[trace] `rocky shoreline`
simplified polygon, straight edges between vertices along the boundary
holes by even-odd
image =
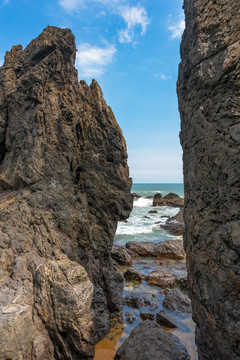
[[[112,350],[112,356],[108,359],[130,359],[133,355],[132,350],[137,358],[151,359],[157,359],[157,355],[161,348],[163,359],[197,359],[197,352],[194,340],[194,324],[191,318],[191,304],[188,294],[187,276],[185,254],[183,247],[183,241],[180,236],[174,240],[167,240],[161,243],[151,242],[127,242],[124,246],[114,245],[111,254],[119,270],[124,275],[124,303],[122,320],[123,334],[118,341],[116,345],[118,349],[116,356]],[[186,328],[185,321],[187,321],[189,327],[187,331],[191,334],[186,342],[185,334]],[[96,355],[95,359],[99,360],[98,351],[101,351],[101,342],[96,346]],[[151,337],[151,332],[156,332],[156,338]],[[150,337],[152,341],[143,342]],[[178,337],[172,337],[175,331]],[[162,343],[167,343],[166,347],[162,346]],[[111,335],[115,332],[113,328]],[[140,198],[139,194],[136,198]]]

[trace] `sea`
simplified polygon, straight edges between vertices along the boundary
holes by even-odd
[[[180,208],[166,207],[152,207],[153,199],[147,199],[148,196],[152,196],[157,193],[161,193],[162,197],[171,192],[176,194],[183,198],[184,196],[184,188],[182,183],[155,183],[157,184],[149,183],[133,184],[131,192],[136,193],[142,197],[134,199],[133,210],[127,222],[119,222],[115,238],[115,244],[120,245],[125,245],[126,242],[131,241],[135,241],[139,242],[143,241],[160,242],[177,237],[172,235],[160,228],[160,224],[164,224],[169,216],[173,216],[177,214]],[[148,214],[152,210],[157,210],[157,214]]]
[[[124,302],[123,311],[120,317],[112,319],[112,324],[110,332],[105,338],[96,345],[94,360],[113,360],[117,350],[132,331],[141,321],[141,313],[149,313],[149,311],[155,315],[160,311],[163,310],[177,322],[178,329],[171,329],[163,328],[167,331],[177,336],[187,348],[191,360],[198,360],[197,351],[194,339],[195,326],[193,322],[190,314],[181,313],[177,311],[168,311],[163,306],[163,302],[165,294],[164,290],[156,286],[150,285],[144,280],[140,283],[132,283],[124,280],[124,288],[123,292],[124,298],[134,295],[140,297],[144,294],[148,296],[153,296],[157,305],[154,311],[147,306],[140,309],[133,308],[129,306]],[[174,193],[184,198],[184,188],[182,183],[145,183],[139,184],[139,183],[132,186],[131,192],[142,196],[134,199],[133,209],[127,221],[119,222],[115,237],[114,244],[124,246],[127,242],[132,241],[143,242],[147,241],[157,243],[172,239],[181,238],[172,235],[159,226],[165,223],[168,218],[177,214],[180,209],[166,206],[156,207],[152,207],[153,199],[148,197],[160,192],[164,196],[170,193]],[[132,269],[139,271],[146,276],[151,272],[161,268],[157,259],[144,257],[139,257],[133,261]],[[178,260],[173,267],[170,263],[169,267],[164,267],[164,269],[180,277],[186,276],[186,265],[184,260]],[[134,323],[128,323],[127,316],[130,312],[135,318]],[[118,270],[123,274],[128,268],[123,266],[118,266]],[[148,213],[152,210],[158,211],[156,213]]]

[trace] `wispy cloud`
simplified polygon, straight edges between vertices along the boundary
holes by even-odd
[[[171,38],[173,39],[177,38],[181,38],[183,32],[185,28],[185,24],[184,15],[181,15],[176,23],[172,23],[174,24],[168,26],[168,30],[170,30],[172,34],[171,33]]]
[[[135,32],[135,28],[140,26],[141,30],[141,35],[144,35],[150,22],[145,9],[139,5],[137,6],[132,6],[134,7],[127,6],[123,6],[119,7],[118,12],[119,15],[123,18],[126,23],[127,27],[125,29],[121,29],[119,33],[119,41],[122,43],[129,43],[133,41],[134,40]]]
[[[4,62],[0,57],[0,68],[4,63]]]
[[[118,33],[118,36],[120,43],[135,43],[136,28],[140,28],[140,34],[144,35],[150,22],[145,8],[139,5],[135,6],[126,5],[127,0],[58,0],[59,5],[63,7],[66,11],[71,12],[75,10],[86,9],[91,5],[98,4],[101,10],[98,13],[97,17],[105,15],[108,10],[110,13],[122,17],[126,24],[126,28],[121,29]]]
[[[172,76],[163,74],[161,74],[160,77],[162,80],[168,80],[172,78]]]
[[[79,72],[79,77],[87,78],[91,78],[98,77],[104,74],[107,65],[112,62],[115,52],[116,54],[116,49],[114,45],[107,45],[103,48],[92,46],[87,43],[79,45],[78,50],[76,57],[76,66]]]

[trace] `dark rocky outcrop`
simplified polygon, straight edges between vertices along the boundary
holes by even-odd
[[[144,321],[134,329],[128,338],[126,339],[118,350],[114,359],[117,360],[131,360],[135,359],[144,360],[153,360],[157,359],[172,360],[189,360],[190,358],[188,353],[185,347],[176,336],[168,333],[164,330],[156,323],[150,320]]]
[[[162,196],[160,193],[158,193],[154,195],[153,200],[153,206],[162,206],[179,207],[183,207],[184,205],[184,199],[177,195],[178,194],[170,193],[163,197]]]
[[[133,242],[131,241],[127,243],[126,244],[127,249],[129,249],[142,256],[150,256],[166,258],[175,259],[184,259],[185,257],[185,252],[183,248],[183,242],[180,238],[176,240],[169,240],[156,244],[157,243],[147,242]]]
[[[121,309],[123,280],[121,275],[115,271],[110,254],[118,221],[127,218],[132,208],[131,183],[128,172],[126,146],[123,136],[110,107],[106,105],[100,87],[95,80],[89,87],[84,81],[78,82],[77,71],[74,66],[76,51],[74,37],[70,30],[48,27],[23,50],[21,44],[6,53],[4,65],[0,69],[0,231],[1,235],[0,252],[0,359],[26,359],[48,360],[57,359],[89,359],[93,356],[95,342],[108,331],[110,313]]]
[[[185,242],[194,318],[196,322],[196,338],[200,360],[216,359],[220,360],[229,359],[236,360],[240,358],[240,329],[239,325],[240,313],[240,200],[240,115],[239,111],[240,61],[240,11],[239,0],[219,0],[215,1],[203,0],[185,0],[186,27],[181,44],[181,63],[179,69],[178,88],[179,108],[181,119],[181,142],[183,150],[185,201]]]
[[[141,198],[141,197],[142,196],[136,193],[133,193],[131,194],[133,198],[138,198],[136,199]]]
[[[183,234],[184,229],[183,212],[183,208],[180,209],[180,210],[175,216],[168,218],[165,224],[161,225],[161,229],[162,228],[167,231],[176,236],[179,236]]]

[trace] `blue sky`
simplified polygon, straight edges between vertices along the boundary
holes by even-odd
[[[0,65],[2,64],[6,50],[10,50],[12,45],[21,44],[25,47],[32,39],[38,36],[47,25],[70,28],[74,33],[78,50],[76,64],[79,74],[79,79],[84,79],[90,85],[92,77],[96,79],[101,86],[107,102],[112,108],[126,139],[128,148],[130,172],[134,182],[182,182],[182,155],[179,140],[180,123],[177,104],[176,85],[178,66],[180,60],[179,53],[179,48],[182,32],[184,28],[184,18],[182,8],[182,0],[43,0],[0,0]]]

